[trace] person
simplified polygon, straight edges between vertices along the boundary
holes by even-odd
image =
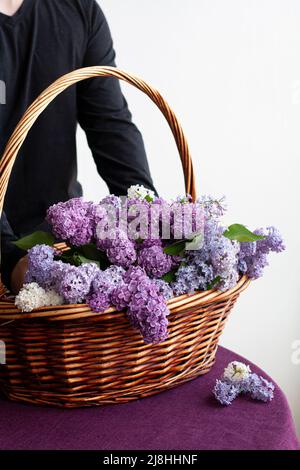
[[[117,79],[110,77],[102,77],[83,81],[70,88],[54,100],[39,118],[31,130],[18,155],[11,175],[5,200],[1,226],[1,236],[2,262],[1,273],[4,283],[14,291],[18,291],[22,284],[26,265],[23,252],[13,245],[14,240],[42,226],[47,209],[52,204],[82,195],[82,188],[77,179],[76,144],[76,130],[77,122],[84,130],[99,174],[105,181],[110,192],[119,195],[125,194],[128,187],[133,184],[140,184],[155,191],[148,164],[142,137],[134,123]],[[36,97],[57,78],[77,68],[99,65],[115,66],[115,54],[111,34],[105,17],[96,0],[0,0],[0,81],[6,84],[6,105],[0,105],[0,156],[3,152],[7,141],[24,112]]]

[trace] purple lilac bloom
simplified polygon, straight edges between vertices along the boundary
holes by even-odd
[[[138,263],[141,267],[145,269],[146,273],[151,277],[159,278],[170,271],[173,264],[172,257],[164,253],[163,248],[160,246],[155,245],[148,248],[143,248],[140,252],[138,258]]]
[[[217,220],[211,218],[205,220],[204,233],[204,239],[202,247],[198,250],[186,252],[186,256],[176,274],[176,280],[172,285],[175,294],[179,295],[187,293],[192,293],[196,290],[207,290],[212,281],[217,278],[220,279],[215,286],[222,292],[235,286],[239,278],[238,254],[239,250],[239,243],[230,240],[223,236],[224,229]]]
[[[83,201],[83,198],[74,198],[66,202],[60,202],[50,207],[47,212],[47,221],[51,224],[53,233],[56,237],[72,244],[76,246],[80,246],[91,242],[94,231],[94,221],[90,214],[94,207],[92,203]]]
[[[283,240],[278,230],[273,227],[267,227],[267,229],[258,229],[253,232],[258,235],[262,235],[267,238],[253,242],[244,242],[240,243],[239,260],[239,269],[243,274],[247,273],[250,278],[256,279],[262,276],[264,269],[268,264],[267,255],[271,252],[282,252],[285,248]]]
[[[162,279],[153,279],[152,281],[156,286],[157,287],[159,292],[163,297],[166,301],[167,301],[174,297],[174,295],[173,291],[168,282],[167,282]]]
[[[263,235],[267,238],[257,241],[257,250],[262,253],[268,254],[271,252],[281,252],[285,250],[284,242],[280,233],[276,228],[271,226],[266,228],[265,230],[261,228],[254,231],[255,234],[259,235]]]
[[[258,400],[262,401],[267,402],[272,400],[274,396],[274,388],[275,390],[274,384],[268,381],[262,377],[260,377],[256,374],[251,374],[249,380],[248,390],[252,399]]]
[[[110,299],[110,295],[108,293],[98,292],[93,292],[87,295],[87,303],[92,311],[97,312],[101,312],[105,311],[109,307],[111,303]]]
[[[83,270],[82,271],[86,273],[92,283],[95,278],[101,271],[99,267],[96,263],[92,262],[88,262],[83,264],[79,267]]]
[[[119,285],[123,283],[123,276],[125,272],[124,268],[117,266],[113,265],[103,271],[99,270],[94,278],[92,282],[92,290],[94,293],[98,292],[110,294],[113,289]]]
[[[190,294],[194,293],[197,290],[206,290],[207,283],[212,281],[213,275],[212,268],[207,265],[203,264],[203,270],[195,265],[193,264],[184,264],[180,266],[175,275],[176,279],[173,283],[172,281],[171,287],[175,295]]]
[[[230,382],[223,380],[217,380],[214,388],[213,393],[215,397],[222,405],[226,405],[226,406],[230,405],[233,401],[239,394],[240,392],[238,386]]]
[[[25,276],[25,283],[30,283],[34,282],[38,283],[40,287],[46,288],[50,287],[50,275],[51,269],[53,264],[56,251],[54,248],[47,245],[36,245],[28,251],[28,268],[27,272]]]
[[[102,199],[99,204],[107,206],[112,206],[116,209],[120,209],[121,207],[121,201],[120,197],[110,194]]]
[[[111,292],[110,297],[112,305],[114,305],[118,311],[120,311],[128,307],[129,304],[132,297],[132,292],[131,292],[128,284],[124,283],[125,284],[121,284],[117,287]]]
[[[149,238],[144,240],[140,243],[139,248],[141,250],[145,248],[151,248],[152,246],[156,246],[161,247],[162,245],[162,240],[160,239],[153,239]]]
[[[217,220],[209,219],[205,221],[204,240],[204,245],[201,250],[203,255],[212,267],[214,273],[213,278],[220,278],[220,282],[216,286],[219,290],[224,291],[235,286],[239,278],[238,261],[239,243],[230,240],[223,236],[224,229]]]
[[[213,242],[210,251],[211,261],[213,268],[215,277],[220,277],[221,279],[220,283],[218,283],[218,288],[222,291],[228,290],[233,287],[237,284],[239,278],[238,265],[238,256],[239,246],[237,242],[232,242],[223,236]]]
[[[104,271],[98,270],[92,282],[90,292],[87,298],[87,302],[91,309],[96,312],[101,312],[108,308],[112,303],[111,298],[111,294],[114,289],[120,285],[124,283],[123,278],[124,273],[125,273],[124,269],[118,266],[111,266]]]
[[[226,204],[225,197],[219,198],[221,199],[216,199],[211,196],[201,196],[203,197],[197,199],[196,203],[202,206],[205,212],[206,216],[206,218],[218,219],[224,215],[227,209]]]
[[[155,284],[151,280],[147,280],[138,285],[137,290],[132,295],[127,314],[129,319],[134,327],[139,329],[144,339],[145,343],[150,344],[158,343],[168,338],[168,332],[167,328],[168,324],[167,316],[169,313],[164,298],[159,292]]]
[[[172,238],[177,239],[189,239],[193,238],[197,234],[203,232],[204,228],[204,213],[203,209],[199,204],[193,203],[182,203],[174,202],[170,207],[170,221]]]
[[[136,291],[138,285],[147,280],[148,278],[145,272],[142,268],[137,266],[133,267],[130,267],[127,272],[123,276],[124,284],[121,284],[112,291],[111,296],[112,304],[119,310],[121,310],[128,307],[132,297],[132,293]]]
[[[134,243],[125,236],[121,236],[111,240],[106,252],[108,258],[111,263],[120,266],[124,268],[129,268],[136,260],[137,256]]]
[[[73,304],[80,303],[84,301],[88,295],[91,287],[92,280],[89,276],[86,268],[84,264],[78,267],[65,264],[66,265],[61,281],[58,287],[58,293],[63,296],[66,302]]]
[[[167,327],[168,323],[167,319],[168,311],[165,300],[158,287],[152,280],[150,280],[143,269],[139,267],[131,267],[123,277],[124,284],[115,288],[111,295],[112,303],[119,309],[128,308],[127,313],[129,319],[133,327],[139,329],[146,343],[157,343],[166,339],[168,335]]]

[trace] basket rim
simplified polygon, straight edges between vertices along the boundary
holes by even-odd
[[[118,315],[125,316],[125,311],[119,311],[115,308],[111,307],[100,313],[92,311],[88,305],[84,303],[78,304],[64,304],[56,306],[41,307],[30,312],[23,312],[16,307],[14,303],[14,296],[5,297],[5,293],[3,290],[0,295],[0,320],[5,320],[9,321],[31,319],[40,319],[54,321],[73,320],[85,318],[98,317],[103,320],[107,320]],[[234,287],[226,291],[222,292],[215,289],[204,291],[200,291],[193,294],[186,294],[172,298],[166,302],[171,314],[180,311],[190,310],[197,307],[228,300],[240,293],[248,287],[251,281],[248,276],[243,275]]]

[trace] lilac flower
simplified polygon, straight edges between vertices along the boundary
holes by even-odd
[[[116,309],[120,311],[128,307],[129,304],[132,297],[132,292],[131,292],[128,284],[125,283],[118,286],[111,292],[110,296],[111,302],[116,308]]]
[[[93,312],[102,312],[104,311],[111,305],[110,296],[108,293],[98,292],[93,292],[87,295],[87,303]]]
[[[102,199],[100,202],[101,205],[110,206],[114,207],[116,209],[120,209],[121,207],[121,198],[112,194],[110,194]]]
[[[177,271],[175,275],[176,279],[171,285],[175,295],[190,294],[194,293],[197,290],[207,290],[208,285],[212,282],[215,276],[214,275],[213,267],[207,263],[203,261],[199,261],[197,258],[197,252],[193,252],[192,254],[189,254]],[[201,257],[201,254],[198,255]]]
[[[231,361],[224,370],[223,377],[224,379],[228,379],[230,381],[234,383],[238,383],[248,379],[251,373],[251,370],[249,366],[241,362],[237,361]]]
[[[78,267],[67,265],[64,271],[60,282],[58,287],[58,291],[60,295],[62,295],[66,302],[73,304],[80,303],[84,301],[89,293],[91,286],[92,279],[90,278],[84,265]]]
[[[137,290],[137,286],[141,283],[148,279],[145,272],[142,268],[138,267],[131,267],[123,276],[124,283],[120,283],[111,293],[111,300],[113,305],[119,310],[127,308],[132,298],[132,294]]]
[[[225,197],[223,196],[222,198],[218,199],[212,198],[214,197],[207,195],[209,196],[201,196],[203,197],[197,199],[196,203],[202,206],[205,212],[207,218],[209,218],[218,219],[224,215],[227,209],[226,204]]]
[[[118,231],[118,236],[110,241],[107,246],[106,253],[108,258],[111,263],[122,267],[127,268],[135,262],[137,256],[135,248],[134,243],[130,240],[125,235],[121,235]]]
[[[204,213],[203,209],[199,204],[193,203],[181,203],[175,202],[170,207],[170,214],[171,234],[174,239],[190,239],[194,237],[197,233],[202,233],[204,229]]]
[[[172,289],[169,284],[165,281],[161,279],[153,279],[152,281],[156,286],[157,287],[159,292],[163,297],[166,301],[174,297],[174,294]]]
[[[139,267],[131,267],[123,277],[124,283],[113,290],[111,295],[112,303],[119,309],[128,308],[127,313],[129,319],[133,327],[139,329],[146,343],[156,343],[164,340],[168,337],[167,324],[168,326],[167,315],[169,314],[164,297],[161,294],[157,285],[151,280],[148,277],[143,269]]]
[[[285,250],[284,242],[280,233],[276,228],[271,226],[266,228],[265,230],[261,228],[253,232],[259,235],[263,235],[267,238],[257,241],[257,250],[261,253],[269,254],[271,252],[281,252]]]
[[[170,285],[175,295],[177,296],[188,293],[191,294],[195,292],[195,290],[199,289],[201,280],[199,279],[198,268],[194,265],[184,265],[179,267],[178,271],[176,273],[176,280]]]
[[[198,250],[191,251],[187,252],[186,256],[176,274],[176,280],[172,285],[175,295],[179,295],[187,293],[192,293],[196,290],[207,290],[213,280],[220,279],[215,287],[221,290],[226,290],[232,287],[236,284],[239,277],[238,266],[238,257],[239,245],[235,242],[229,240],[223,236],[224,229],[215,219],[206,219],[204,229],[204,242],[202,247]]]
[[[146,188],[142,185],[132,185],[128,190],[127,195],[128,199],[139,199],[143,200],[148,197],[152,200],[154,200],[156,196],[155,197],[155,193],[151,190],[147,188]]]
[[[163,252],[163,248],[159,246],[155,245],[148,248],[143,248],[140,252],[138,258],[138,264],[143,268],[144,268],[147,274],[152,277],[159,278],[170,271],[173,264],[171,256],[168,255]]]
[[[233,383],[223,380],[217,380],[213,391],[215,397],[222,405],[226,405],[226,406],[230,405],[233,401],[239,394],[240,392],[238,386],[237,386]]]
[[[51,290],[46,290],[38,285],[37,283],[29,283],[24,285],[18,294],[15,299],[15,304],[21,311],[26,312],[30,312],[34,309],[39,308],[45,306],[54,306],[62,304],[63,300],[55,291]]]
[[[158,290],[154,283],[150,280],[141,283],[133,294],[129,305],[127,314],[129,319],[134,327],[139,329],[144,339],[145,343],[152,344],[158,343],[168,338],[168,332],[167,328],[168,324],[167,316],[169,313],[163,296],[159,294]]]
[[[274,384],[268,381],[262,377],[260,377],[256,374],[251,374],[249,381],[248,390],[252,399],[259,400],[265,402],[271,401],[273,399],[274,395],[274,388],[275,390]]]
[[[120,229],[113,229],[104,234],[97,234],[96,242],[98,249],[105,250],[108,258],[111,263],[120,266],[124,268],[128,268],[136,261],[137,255],[135,247],[135,243],[129,239],[124,231]]]
[[[91,202],[86,202],[81,198],[74,198],[66,202],[60,202],[50,207],[47,212],[47,221],[51,224],[53,233],[56,237],[72,244],[76,246],[80,246],[91,242],[94,230],[94,221],[90,211],[94,212],[94,206]]]
[[[132,266],[126,272],[123,277],[124,281],[128,284],[132,286],[132,290],[135,290],[139,282],[141,282],[148,279],[148,278],[144,269],[138,266]]]
[[[243,363],[235,361],[228,364],[224,371],[223,376],[221,380],[217,380],[213,392],[217,400],[224,405],[229,405],[241,393],[250,395],[251,398],[257,400],[267,402],[272,400],[274,395],[274,384],[261,377],[254,373],[251,373],[250,367]]]
[[[98,270],[92,282],[92,288],[93,292],[109,293],[117,286],[123,282],[123,275],[125,274],[125,270],[121,267],[112,265],[105,270]]]
[[[162,240],[158,238],[159,239],[155,239],[150,238],[143,240],[141,244],[140,242],[139,249],[142,250],[145,248],[150,248],[153,246],[163,247],[162,246]]]
[[[49,269],[49,273],[48,283],[49,287],[57,291],[58,292],[59,291],[59,287],[61,283],[65,273],[71,265],[60,260],[53,261],[53,262],[51,266],[51,269]]]
[[[111,294],[114,289],[119,285],[124,283],[123,279],[124,269],[120,267],[116,266],[111,266],[103,271],[99,270],[94,277],[91,284],[91,290],[86,299],[88,304],[93,311],[98,312],[104,311],[106,309],[112,304],[111,298]]]
[[[285,248],[283,240],[278,230],[273,227],[268,227],[266,230],[262,229],[258,229],[253,232],[259,235],[263,235],[267,238],[253,242],[244,242],[240,243],[239,260],[238,264],[240,272],[245,273],[251,278],[256,279],[262,276],[264,269],[268,264],[267,255],[271,252],[282,252]]]
[[[46,288],[50,287],[50,274],[53,263],[56,250],[52,247],[45,245],[36,245],[28,251],[28,269],[25,276],[25,283],[30,283],[34,282],[38,283],[40,287]]]

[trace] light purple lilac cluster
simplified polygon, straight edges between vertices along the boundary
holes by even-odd
[[[106,210],[99,205],[89,202],[84,201],[82,198],[73,198],[66,202],[61,202],[50,207],[47,212],[47,220],[52,227],[52,232],[57,238],[67,242],[75,246],[80,246],[90,243],[93,239],[96,228],[96,225],[101,219],[106,217]]]
[[[107,309],[112,305],[112,301],[111,296],[114,289],[123,283],[123,277],[125,270],[121,267],[113,265],[103,271],[99,270],[96,274],[91,284],[91,288],[86,300],[91,309],[96,312],[101,312]]]
[[[275,387],[273,383],[260,376],[255,373],[251,373],[250,368],[243,363],[233,362],[227,366],[221,379],[217,379],[213,392],[214,396],[220,404],[227,406],[231,404],[241,394],[247,395],[252,399],[267,402],[271,401],[274,396],[274,391]],[[235,364],[244,369],[238,378],[225,372],[229,369],[235,367]]]
[[[265,236],[265,238],[254,242],[239,242],[230,240],[222,235],[226,228],[221,225],[218,214],[217,218],[211,217],[207,217],[205,221],[203,245],[199,250],[187,252],[176,274],[176,279],[172,284],[172,288],[176,296],[186,293],[192,293],[197,290],[207,290],[212,286],[222,291],[232,288],[237,284],[238,280],[242,274],[246,274],[252,279],[257,279],[263,275],[263,270],[268,264],[267,257],[272,252],[282,252],[285,248],[282,237],[277,229],[269,226],[266,230],[258,229],[254,231],[255,234]]]
[[[250,278],[256,279],[262,276],[264,268],[268,265],[268,260],[267,258],[270,252],[282,252],[285,248],[282,238],[278,230],[274,227],[268,227],[265,229],[261,228],[254,231],[255,234],[265,236],[264,239],[253,242],[245,242],[240,244],[239,261],[238,268],[240,273],[247,273]]]
[[[167,291],[167,287],[162,285],[163,280],[160,285],[150,279],[141,267],[137,266],[129,269],[123,277],[124,282],[114,289],[111,295],[111,300],[117,309],[127,308],[127,314],[134,328],[138,328],[141,332],[146,343],[158,343],[167,339],[168,335],[167,327],[168,323],[167,317],[169,313],[166,303],[164,295]]]

